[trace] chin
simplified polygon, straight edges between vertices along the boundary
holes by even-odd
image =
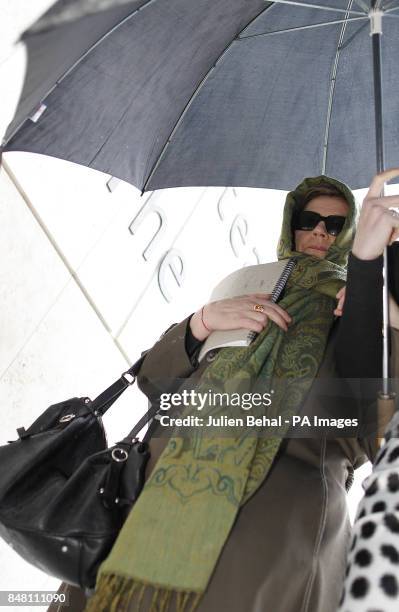
[[[311,255],[317,258],[324,259],[326,256],[327,255],[327,251],[320,251],[313,249],[307,249],[307,254]]]

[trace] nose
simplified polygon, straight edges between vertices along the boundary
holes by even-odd
[[[318,235],[322,235],[326,237],[327,237],[327,233],[328,235],[324,221],[319,221],[319,222],[315,227],[313,230],[313,234]]]

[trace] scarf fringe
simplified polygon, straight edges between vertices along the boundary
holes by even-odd
[[[112,574],[103,574],[98,581],[95,592],[89,599],[83,612],[195,612],[203,593],[165,588],[131,578]],[[153,588],[152,598],[149,607],[143,608],[144,594]],[[136,594],[138,599],[132,601]]]

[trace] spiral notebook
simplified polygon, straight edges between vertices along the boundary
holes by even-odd
[[[266,293],[271,294],[271,301],[277,301],[296,263],[296,259],[292,258],[270,263],[244,267],[230,274],[217,285],[210,296],[210,301],[214,301],[251,293]],[[248,346],[258,334],[246,329],[233,330],[212,332],[205,341],[200,351],[198,358],[200,362],[208,352],[217,348],[226,347],[241,347]]]

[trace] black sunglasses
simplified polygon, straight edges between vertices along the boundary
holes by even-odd
[[[344,225],[346,217],[338,215],[333,215],[325,217],[316,212],[305,210],[299,213],[295,219],[294,228],[298,230],[309,231],[314,229],[320,221],[324,221],[327,233],[335,237],[340,233]]]

